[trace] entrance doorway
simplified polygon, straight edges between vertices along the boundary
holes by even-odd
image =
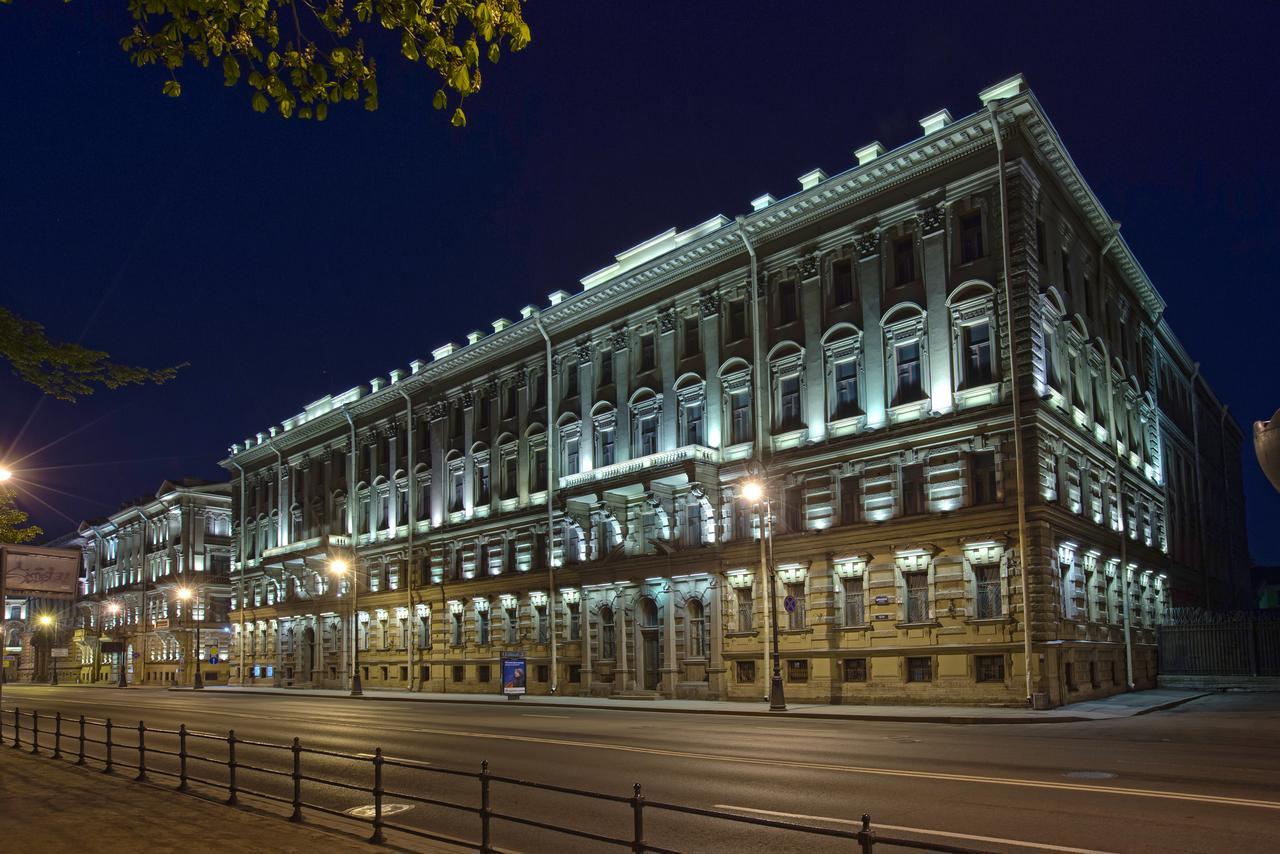
[[[640,604],[640,629],[642,637],[642,682],[644,690],[656,690],[660,683],[659,671],[662,665],[662,652],[658,622],[658,609],[655,600],[645,597]]]
[[[309,682],[313,681],[313,673],[315,669],[315,629],[308,625],[302,632],[302,640],[299,646],[299,665],[303,673],[302,677],[304,681]]]

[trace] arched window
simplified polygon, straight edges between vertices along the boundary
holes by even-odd
[[[658,441],[661,412],[661,400],[652,389],[645,388],[640,390],[631,398],[632,442],[632,458],[644,457],[655,453],[659,450]]]
[[[678,404],[678,445],[706,445],[705,416],[705,385],[701,378],[695,374],[687,374],[678,380],[675,387]]]
[[[688,634],[687,643],[687,656],[691,658],[707,658],[707,652],[706,645],[707,631],[705,610],[700,600],[690,600],[686,605],[686,617]]]
[[[616,641],[613,610],[607,606],[603,606],[599,611],[600,631],[600,659],[610,661],[616,659]]]

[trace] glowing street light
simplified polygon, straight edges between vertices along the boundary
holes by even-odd
[[[753,480],[749,480],[744,483],[742,489],[742,497],[746,500],[754,504],[759,502],[763,496],[763,486],[759,481]]]
[[[54,619],[52,615],[46,613],[38,616],[36,621],[45,634],[46,647],[48,650],[48,665],[50,673],[49,680],[49,685],[57,685],[57,679],[56,662],[53,657],[52,648],[54,640],[53,633]]]
[[[351,585],[352,592],[351,609],[352,668],[350,679],[350,696],[362,696],[362,690],[358,659],[359,648],[358,637],[358,616],[357,603],[359,586],[357,574],[345,560],[339,557],[330,559],[328,566],[328,571],[338,578],[344,578],[350,571],[352,576]]]
[[[37,620],[40,626],[46,629],[53,625],[53,619],[51,615],[47,614],[41,614]]]
[[[0,482],[9,480],[13,476],[13,472],[7,468],[0,466]]]
[[[779,646],[776,585],[776,571],[766,556],[766,536],[770,550],[772,546],[771,537],[772,533],[770,503],[763,482],[754,479],[743,482],[741,489],[742,498],[758,506],[760,513],[760,563],[762,571],[766,576],[769,606],[765,613],[770,623],[770,637],[766,638],[766,645],[771,640],[772,644],[770,688],[769,693],[769,707],[771,711],[786,711],[783,681],[781,675]]]
[[[117,622],[114,627],[120,640],[119,663],[119,670],[117,687],[126,689],[127,685],[125,654],[125,649],[123,639],[123,627]],[[121,605],[117,602],[113,602],[106,603],[105,610],[114,618],[120,614],[121,610]]]

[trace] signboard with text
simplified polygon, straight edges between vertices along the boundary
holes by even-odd
[[[81,551],[69,549],[51,549],[35,547],[5,545],[2,550],[4,588],[7,594],[20,594],[50,598],[73,598],[77,591],[81,561]]]
[[[519,696],[525,694],[527,689],[527,670],[526,661],[522,656],[502,659],[502,693],[507,696]]]
[[[50,653],[52,658],[69,658],[69,648],[58,648],[56,647],[51,649]]]

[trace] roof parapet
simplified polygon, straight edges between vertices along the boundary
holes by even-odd
[[[585,291],[640,266],[650,260],[674,250],[689,242],[705,237],[728,224],[730,220],[722,215],[717,215],[682,232],[677,232],[676,228],[671,228],[629,249],[615,255],[616,262],[580,279]]]
[[[944,128],[952,123],[953,119],[948,109],[944,108],[936,112],[919,120],[919,123],[923,131],[924,135],[928,135]]]
[[[772,194],[766,193],[750,201],[753,212],[758,212],[766,208],[777,201]]]
[[[994,101],[1011,98],[1027,90],[1027,86],[1023,75],[1019,73],[1012,76],[981,91],[978,96],[981,103],[985,106]]]
[[[865,165],[873,161],[885,153],[885,148],[879,141],[875,141],[857,149],[854,153],[859,166]]]
[[[827,174],[820,168],[816,168],[798,177],[798,180],[802,190],[809,190],[816,186],[827,178]]]

